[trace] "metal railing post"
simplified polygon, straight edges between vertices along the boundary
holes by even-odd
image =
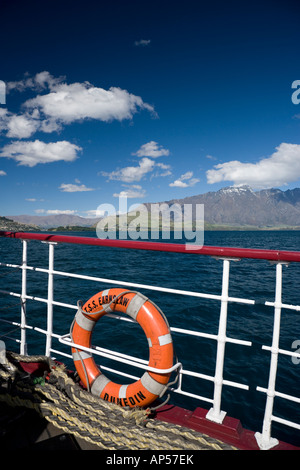
[[[27,355],[26,330],[26,305],[27,283],[27,240],[22,240],[23,249],[22,256],[22,280],[21,303],[21,331],[20,354],[22,355]]]
[[[215,373],[213,406],[206,415],[206,418],[217,423],[222,423],[227,412],[221,411],[221,399],[223,383],[223,374],[225,350],[226,339],[227,317],[228,296],[229,288],[229,281],[230,259],[223,259],[223,267],[222,288],[219,327],[217,341],[217,352]]]
[[[53,300],[54,296],[53,294],[54,290],[53,283],[54,259],[54,248],[55,242],[46,242],[49,246],[49,256],[48,279],[48,287],[47,310],[47,329],[46,342],[45,355],[50,357],[50,354],[52,345],[53,323]]]
[[[276,288],[275,293],[274,314],[273,335],[271,351],[271,358],[269,374],[269,379],[267,393],[267,398],[266,402],[264,420],[263,422],[262,433],[254,433],[259,447],[263,450],[267,450],[275,446],[280,442],[276,439],[271,437],[271,433],[272,417],[275,394],[275,387],[277,370],[279,349],[280,327],[282,300],[282,262],[278,262],[276,265]]]

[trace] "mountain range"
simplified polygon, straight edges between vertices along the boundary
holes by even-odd
[[[227,225],[243,227],[247,226],[260,228],[267,227],[300,227],[300,188],[284,191],[274,188],[257,191],[253,191],[249,186],[242,186],[240,187],[229,187],[223,188],[215,192],[209,192],[200,195],[168,201],[168,205],[176,203],[181,206],[184,204],[204,204],[204,219],[207,224],[220,225]]]
[[[254,191],[248,186],[243,186],[239,187],[226,187],[214,192],[210,192],[181,199],[175,199],[163,202],[169,207],[175,204],[180,211],[184,204],[204,204],[204,218],[207,228],[212,228],[215,226],[219,228],[233,227],[246,228],[284,228],[288,227],[300,229],[300,188],[283,191],[279,189],[267,189],[258,191]],[[100,219],[79,217],[80,216],[65,214],[45,216],[18,215],[5,216],[7,218],[20,223],[38,226],[42,229],[71,226],[86,227],[90,227],[95,226]],[[148,210],[151,208],[151,203],[144,204]]]

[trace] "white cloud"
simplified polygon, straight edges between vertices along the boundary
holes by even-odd
[[[41,119],[40,121],[40,125],[39,130],[45,133],[47,133],[58,132],[62,130],[62,124],[54,119]]]
[[[4,176],[7,175],[5,171],[1,170],[0,171],[0,176]]]
[[[8,144],[4,147],[0,153],[0,157],[7,158],[11,158],[17,161],[20,165],[32,167],[40,163],[47,163],[59,161],[74,161],[77,157],[77,152],[83,149],[67,141],[60,141],[52,143],[45,143],[38,140],[33,141],[19,141]]]
[[[35,90],[39,91],[43,90],[47,88],[51,89],[52,88],[63,81],[65,77],[61,77],[57,78],[53,77],[48,71],[45,71],[38,73],[33,77],[30,77],[27,73],[22,80],[11,82],[7,82],[7,92],[14,90],[21,92],[25,91],[27,89]]]
[[[46,118],[42,119],[40,118],[40,114],[38,109],[34,109],[31,114],[27,112],[26,113],[18,115],[10,112],[6,109],[0,109],[0,131],[7,131],[6,136],[10,138],[15,138],[19,139],[28,138],[32,136],[35,132],[40,131],[47,133],[51,133],[55,131],[60,131],[62,128],[62,124],[51,118],[47,119]]]
[[[85,217],[92,218],[101,217],[102,214],[99,215],[99,211],[96,209],[95,211],[94,209],[92,210],[83,211],[82,213],[85,214]]]
[[[10,114],[7,109],[3,108],[0,108],[0,132],[4,130],[7,130],[7,122]]]
[[[116,197],[138,198],[142,198],[146,196],[145,195],[146,191],[139,185],[132,185],[127,187],[129,188],[118,193],[114,193],[113,196]],[[125,186],[127,185],[122,185]]]
[[[172,183],[169,184],[170,187],[179,187],[184,188],[193,186],[200,181],[199,179],[195,178],[193,178],[193,173],[192,171],[188,171],[179,178]]]
[[[148,40],[140,39],[142,40],[135,41],[134,44],[136,46],[145,46],[143,47],[150,45],[151,41],[152,40]]]
[[[44,116],[52,122],[68,124],[86,119],[94,119],[106,122],[117,120],[131,119],[136,112],[145,109],[154,113],[154,108],[148,104],[143,102],[142,98],[134,95],[125,90],[116,87],[112,87],[108,90],[101,88],[95,87],[86,81],[85,83],[74,83],[72,84],[60,83],[53,85],[50,93],[38,96],[25,102],[26,109],[37,109],[44,114]]]
[[[0,109],[0,131],[6,131],[9,138],[17,138],[19,139],[28,138],[38,130],[41,125],[36,112],[32,113],[32,115],[26,113],[18,115],[10,112],[6,109]]]
[[[35,202],[40,201],[38,202],[43,202],[44,200],[43,198],[39,199],[33,198],[26,198],[25,200],[29,202]]]
[[[27,89],[44,93],[27,100],[23,105],[24,113],[19,115],[9,112],[5,109],[0,109],[0,131],[7,131],[7,137],[14,138],[29,138],[37,131],[48,133],[60,131],[64,125],[88,119],[93,119],[108,122],[115,120],[121,121],[132,119],[134,114],[141,110],[146,110],[156,115],[153,107],[143,101],[141,97],[134,95],[123,89],[116,87],[112,87],[108,90],[94,86],[88,82],[67,84],[64,77],[55,78],[47,71],[43,71],[32,77],[26,75],[23,80],[7,83],[8,92],[14,90],[22,92]]]
[[[28,77],[18,81],[11,81],[6,83],[6,90],[8,94],[11,90],[13,90],[21,92],[25,91],[27,89],[34,89],[36,86],[34,79],[34,78],[26,76]]]
[[[158,143],[154,141],[151,141],[141,146],[139,150],[135,153],[131,154],[133,155],[137,155],[139,157],[150,157],[155,158],[163,156],[167,156],[171,153],[168,149],[164,149],[163,147],[158,145]]]
[[[77,184],[68,184],[62,183],[59,188],[61,191],[66,192],[79,192],[92,191],[95,189],[86,187],[84,184],[79,185]]]
[[[139,191],[128,189],[129,190],[124,190],[119,193],[114,193],[113,196],[115,197],[119,197],[136,198],[141,198],[145,197],[145,190]]]
[[[65,80],[65,77],[63,76],[55,78],[47,71],[42,71],[44,72],[37,73],[34,78],[34,81],[37,87],[39,87],[43,89],[47,88],[52,89],[59,84]]]
[[[73,215],[77,213],[79,211],[75,210],[60,210],[56,209],[52,210],[38,209],[34,211],[34,212],[38,214],[58,215],[62,214]]]
[[[173,173],[170,170],[171,166],[166,164],[161,163],[157,163],[156,166],[160,168],[161,170],[165,170],[166,171],[159,172],[155,175],[153,176],[158,176],[163,177],[171,175]]]
[[[28,115],[13,115],[8,117],[7,122],[7,137],[13,138],[17,138],[21,139],[23,138],[27,138],[34,134],[38,129],[40,124],[36,119],[32,119],[32,117]]]
[[[61,210],[55,209],[57,210],[48,210],[45,212],[49,215],[57,215],[62,214],[73,215],[77,213],[77,210]]]
[[[122,181],[127,183],[131,183],[140,181],[145,175],[153,170],[155,163],[148,158],[144,158],[140,161],[138,166],[130,166],[110,172],[101,172],[102,176],[107,176],[111,180],[117,180]]]
[[[299,180],[300,176],[300,145],[286,143],[282,143],[270,157],[264,158],[256,163],[245,163],[238,161],[231,161],[221,164],[215,165],[213,169],[207,171],[207,182],[211,184],[223,181],[228,181],[233,182],[235,186],[248,185],[255,189],[258,189],[284,185]]]
[[[205,158],[212,160],[217,160],[217,158],[209,154],[205,156],[207,157]]]

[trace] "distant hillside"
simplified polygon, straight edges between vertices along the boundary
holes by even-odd
[[[0,230],[3,231],[36,231],[40,228],[35,225],[24,224],[16,222],[5,217],[0,217]]]
[[[176,200],[166,201],[169,207],[176,203],[182,208],[183,204],[204,204],[204,217],[205,223],[220,226],[265,228],[296,227],[300,228],[300,188],[284,191],[277,189],[269,189],[254,192],[250,187],[246,186],[240,187],[229,187],[216,191]],[[150,207],[150,203],[145,205]]]
[[[74,215],[64,214],[59,214],[57,215],[42,216],[22,215],[18,215],[6,216],[9,218],[17,222],[25,224],[35,225],[40,227],[44,229],[60,227],[74,226],[83,227],[89,227],[95,224],[100,219],[90,218],[86,218]]]

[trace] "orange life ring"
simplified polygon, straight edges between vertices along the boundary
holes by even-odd
[[[120,312],[125,313],[138,322],[143,329],[149,343],[149,361],[148,366],[156,369],[167,370],[173,366],[173,345],[169,327],[163,316],[155,305],[146,297],[139,293],[118,288],[113,288],[99,292],[88,300],[78,311],[75,317],[71,333],[73,342],[77,345],[89,348],[91,344],[92,331],[97,321],[108,312]],[[90,353],[73,347],[72,351],[74,363],[79,376],[84,385],[90,390],[92,394],[98,396],[107,401],[130,407],[143,407],[148,405],[165,392],[171,373],[165,373],[146,371],[140,379],[130,385],[120,385],[109,380],[99,369]]]

